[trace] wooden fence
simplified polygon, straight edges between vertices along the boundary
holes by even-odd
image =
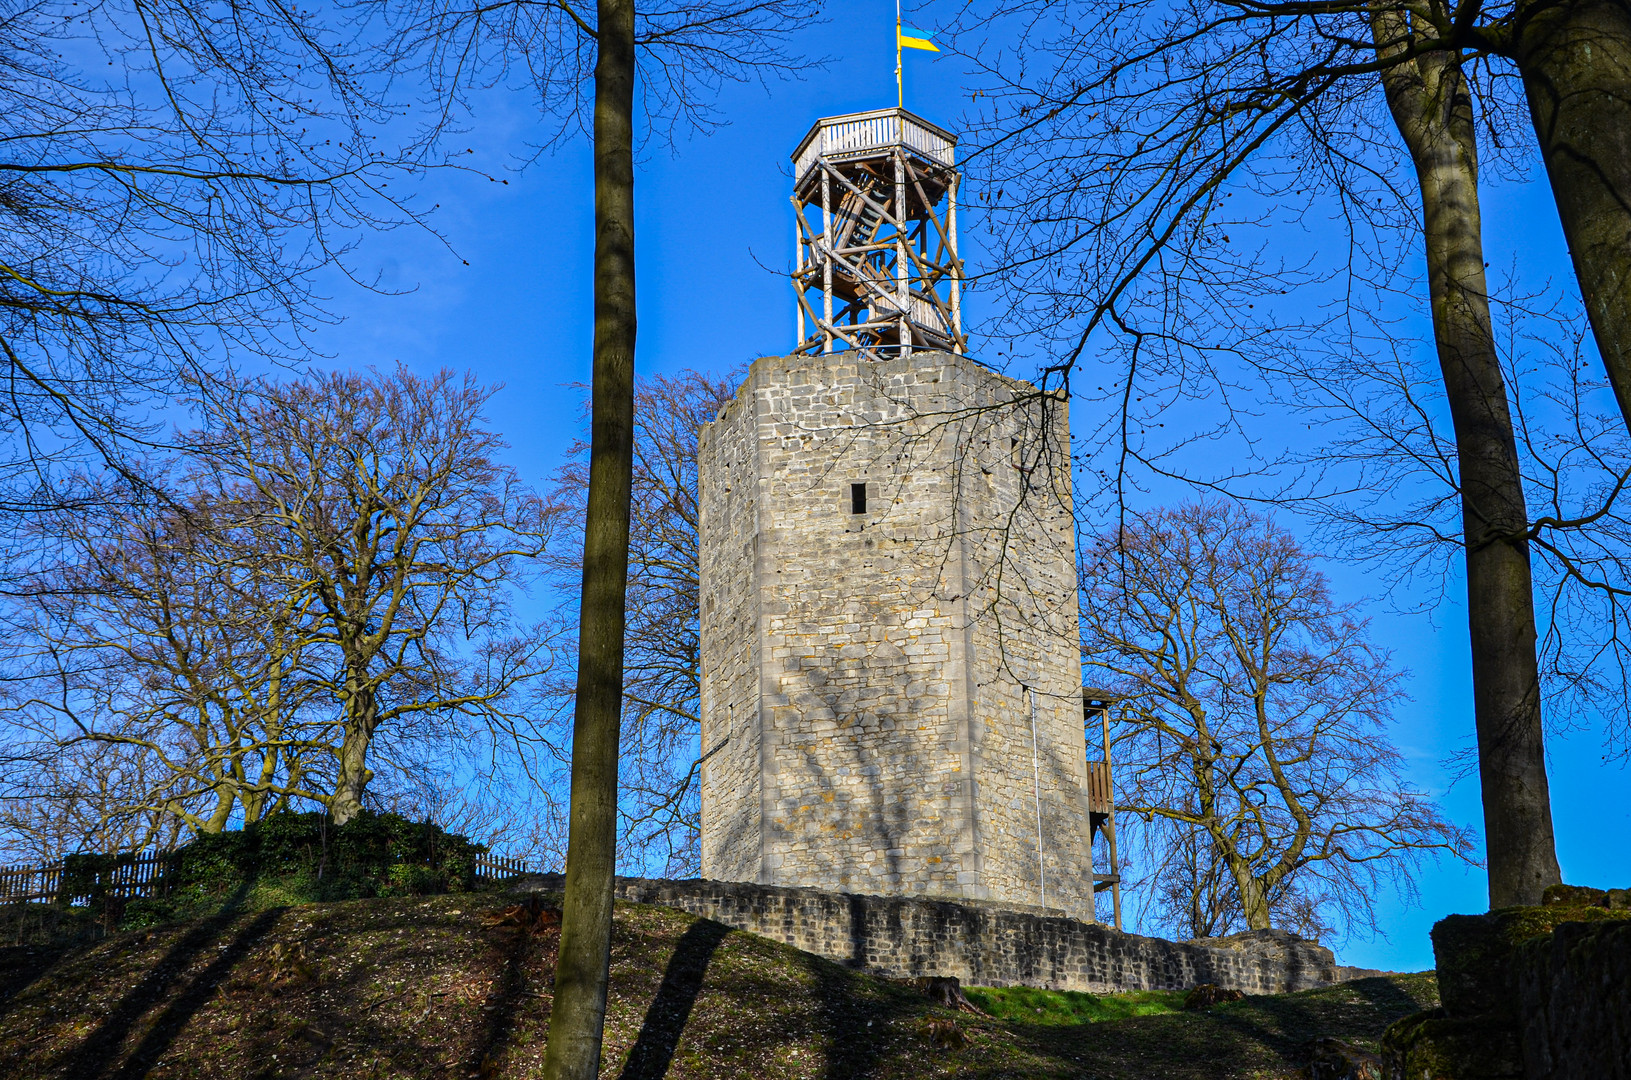
[[[494,883],[538,872],[533,868],[529,867],[520,859],[500,856],[480,855],[476,857],[475,875],[478,883]]]
[[[137,898],[163,896],[168,890],[172,853],[151,851],[125,856],[78,879],[64,872],[69,869],[67,860],[37,865],[17,865],[0,868],[0,903],[46,902],[83,903],[97,897],[127,900]]]
[[[1094,761],[1090,759],[1087,763],[1088,789],[1090,813],[1097,815],[1107,815],[1114,809],[1114,791],[1109,761]]]
[[[0,867],[0,903],[18,903],[32,901],[55,901],[60,883],[62,866],[59,862],[39,866],[19,865]]]
[[[0,867],[0,904],[35,902],[76,904],[90,902],[93,893],[104,898],[128,899],[159,897],[167,894],[173,858],[171,852],[151,851],[122,858],[84,880],[64,882],[65,861],[35,865],[16,865]],[[501,856],[479,855],[475,861],[475,877],[478,884],[497,883],[536,872],[519,859]],[[64,887],[74,890],[70,895],[63,896]]]

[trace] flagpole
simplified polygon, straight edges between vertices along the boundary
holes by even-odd
[[[901,30],[901,9],[900,0],[896,0],[896,60],[895,71],[897,82],[898,106],[904,109],[904,101],[902,69],[901,42],[900,38]]]

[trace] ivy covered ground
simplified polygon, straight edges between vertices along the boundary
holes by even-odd
[[[34,942],[0,947],[0,1076],[11,1078],[341,1078],[493,1080],[536,1076],[542,1054],[557,930],[549,913],[493,893],[365,899],[231,912],[62,945],[79,927],[58,911],[11,912],[0,940]],[[1172,995],[1097,996],[1021,991],[970,994],[995,1014],[989,1018],[945,1011],[907,985],[864,976],[800,951],[665,908],[618,905],[604,1075],[622,1080],[667,1077],[703,1080],[971,1077],[1212,1079],[1297,1076],[1312,1037],[1334,1036],[1370,1045],[1395,1018],[1437,1003],[1431,974],[1363,980],[1330,990],[1248,999],[1201,1012],[1180,1012]]]

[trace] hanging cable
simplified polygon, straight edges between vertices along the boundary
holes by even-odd
[[[1036,709],[1036,696],[1034,688],[1026,687],[1029,697],[1033,760],[1033,790],[1036,810],[1037,844],[1040,901],[1039,906],[1046,908],[1045,868],[1043,854],[1043,836],[1039,776],[1039,756],[1037,738]]]

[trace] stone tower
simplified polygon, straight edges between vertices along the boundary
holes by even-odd
[[[877,359],[845,352],[762,358],[699,442],[702,627],[702,872],[705,877],[888,895],[930,895],[1057,908],[1077,918],[1092,918],[1093,894],[1065,402],[950,353],[931,352]]]
[[[699,440],[703,877],[847,892],[986,900],[1093,918],[1089,785],[1084,737],[1068,419],[1064,398],[994,372],[962,353],[960,318],[941,293],[959,277],[953,213],[936,225],[935,264],[901,248],[909,237],[922,247],[940,201],[956,191],[949,136],[915,138],[908,113],[891,127],[873,114],[822,120],[795,156],[800,217],[799,305],[808,318],[793,356],[761,358]],[[848,307],[810,303],[804,293],[818,280]],[[854,198],[835,210],[829,197],[841,177]],[[822,230],[810,232],[813,203],[824,201]]]

